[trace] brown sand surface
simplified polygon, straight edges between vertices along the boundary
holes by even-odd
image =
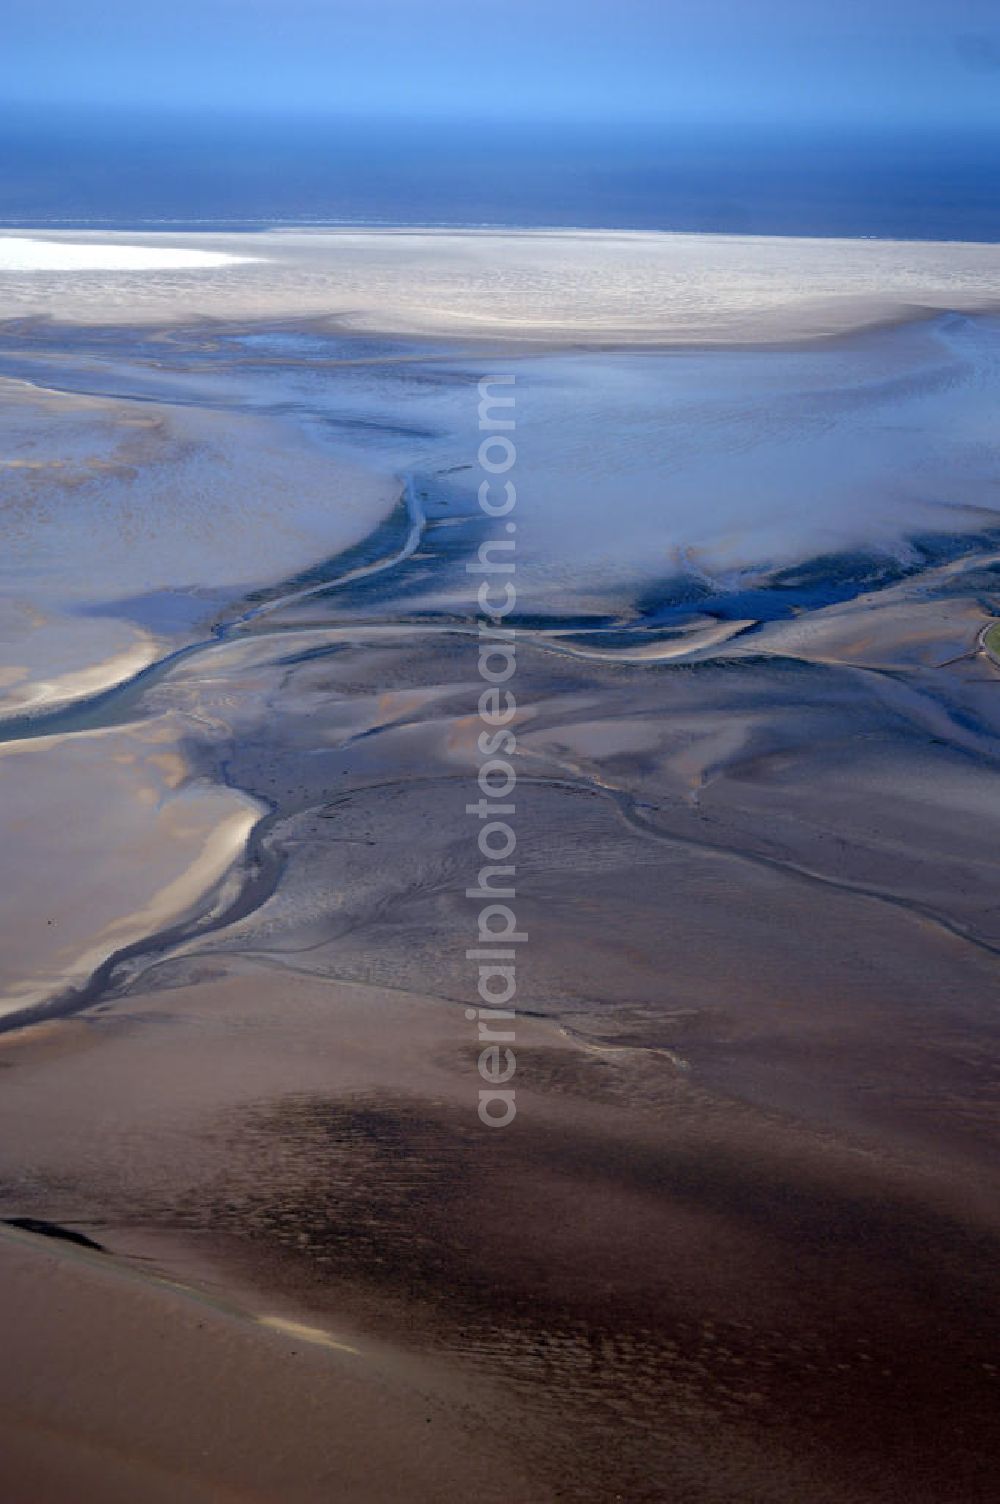
[[[504,1499],[527,1486],[494,1437],[455,1420],[465,1409],[462,1395],[431,1376],[394,1371],[391,1361],[366,1359],[322,1345],[312,1330],[269,1329],[208,1299],[115,1268],[25,1235],[0,1237],[0,1302],[4,1335],[4,1362],[0,1385],[0,1495],[7,1504],[65,1504],[65,1500],[111,1504],[233,1501],[363,1499],[464,1500],[470,1487],[483,1499]]]
[[[424,998],[252,969],[142,996],[89,1018],[7,1036],[0,1177],[7,1214],[44,1216],[101,1242],[105,1255],[26,1248],[27,1233],[3,1256],[15,1262],[10,1354],[22,1354],[29,1414],[53,1432],[54,1477],[99,1446],[120,1453],[85,1498],[108,1499],[130,1468],[172,1467],[205,1488],[231,1486],[237,1498],[348,1498],[511,1496],[521,1499],[888,1500],[988,1499],[992,1485],[998,1223],[990,1183],[956,1158],[907,1156],[706,1093],[667,1060],[642,1051],[582,1049],[552,1024],[521,1022],[525,1075],[519,1119],[508,1133],[484,1136],[475,1119],[469,1028],[462,1009]],[[321,1330],[357,1352],[340,1355],[254,1328],[253,1317],[274,1316]],[[219,1315],[148,1280],[164,1274],[239,1309]],[[409,1439],[432,1403],[433,1441],[413,1453]],[[26,1478],[35,1476],[29,1433],[19,1444]],[[95,1384],[81,1384],[81,1365],[97,1352]]]

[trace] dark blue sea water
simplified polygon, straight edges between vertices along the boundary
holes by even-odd
[[[727,232],[947,239],[1000,240],[1000,133],[995,137],[806,134],[658,127],[537,126],[471,123],[381,122],[48,112],[0,109],[0,223],[96,224],[127,228],[150,222],[176,226],[253,228],[274,222],[607,227]]]

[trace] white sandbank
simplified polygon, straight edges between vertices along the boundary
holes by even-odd
[[[244,262],[251,258],[227,253],[166,245],[132,244],[91,239],[83,242],[60,239],[38,239],[19,236],[0,235],[0,273],[96,272],[121,271],[125,272],[199,270]]]
[[[87,324],[114,322],[170,323],[206,315],[216,319],[314,317],[357,331],[516,340],[551,344],[666,345],[762,343],[829,336],[942,309],[977,311],[1000,305],[1000,245],[970,243],[906,242],[633,232],[338,229],[294,230],[241,234],[25,232],[29,239],[8,238],[25,265],[0,260],[0,318],[40,315]],[[45,277],[31,261],[44,233]],[[180,266],[198,273],[178,280],[169,274]]]

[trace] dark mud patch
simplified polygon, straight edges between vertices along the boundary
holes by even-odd
[[[260,1107],[221,1128],[233,1172],[159,1214],[161,1220],[224,1239],[261,1274],[319,1307],[329,1306],[499,1383],[528,1407],[540,1432],[524,1446],[545,1445],[569,1498],[605,1498],[718,1500],[986,1500],[997,1458],[995,1344],[1000,1283],[997,1234],[906,1192],[872,1161],[806,1160],[762,1152],[761,1140],[653,1139],[521,1117],[504,1133],[481,1130],[473,1110],[377,1100],[332,1101],[303,1095]]]
[[[100,1253],[108,1252],[103,1245],[76,1230],[48,1220],[29,1216],[15,1216],[0,1219],[4,1225],[51,1239],[64,1241],[76,1246]]]

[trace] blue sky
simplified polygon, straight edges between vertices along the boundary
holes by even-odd
[[[505,119],[626,120],[870,124],[982,130],[1000,116],[1000,0],[708,0],[169,0],[5,0],[0,59],[0,98],[10,101],[158,106],[419,117],[484,116]]]

